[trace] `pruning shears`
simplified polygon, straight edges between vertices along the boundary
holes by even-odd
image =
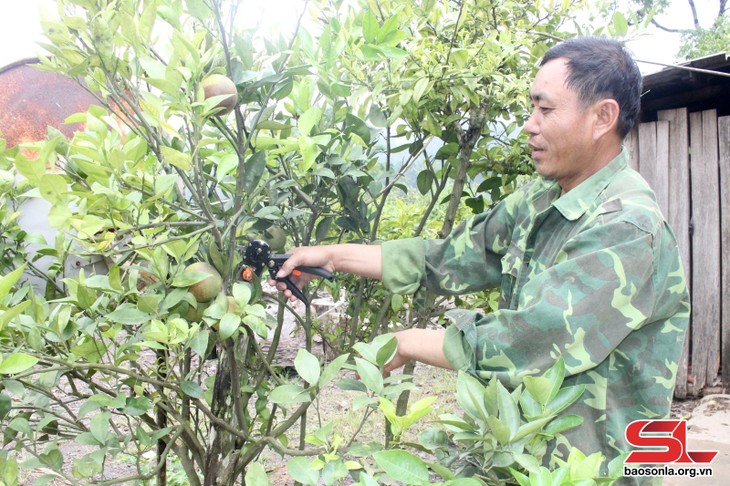
[[[278,282],[284,282],[289,290],[300,300],[306,305],[310,304],[299,288],[290,280],[289,276],[281,278],[277,278],[276,276],[281,266],[290,256],[289,254],[273,254],[269,244],[262,240],[252,240],[243,250],[244,254],[243,259],[243,266],[241,270],[241,279],[248,282],[252,282],[254,274],[260,277],[265,268],[268,268],[270,277]],[[302,273],[307,273],[321,277],[331,281],[334,278],[331,272],[321,267],[303,266],[299,266],[294,269],[291,275],[298,276]]]

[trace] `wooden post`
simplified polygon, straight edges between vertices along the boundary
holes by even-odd
[[[730,387],[730,264],[727,259],[730,255],[730,116],[725,116],[718,119],[719,162],[720,168],[720,186],[721,190],[720,201],[721,223],[721,251],[723,256],[722,260],[721,291],[721,321],[722,354],[721,358],[722,368],[722,385],[726,388]]]
[[[693,332],[692,341],[692,373],[695,379],[693,391],[697,395],[705,385],[713,383],[716,378],[719,364],[720,278],[720,214],[718,200],[720,192],[719,187],[717,142],[718,138],[716,109],[698,113],[690,113],[690,120],[692,220],[692,250],[693,254],[692,281]]]
[[[691,277],[690,214],[691,210],[690,191],[689,142],[688,112],[686,108],[660,111],[657,114],[658,119],[669,122],[669,154],[668,177],[669,211],[665,215],[674,232],[676,237],[687,282],[691,293]],[[682,399],[687,398],[687,384],[689,357],[689,347],[692,326],[691,319],[678,368],[675,391],[675,396]]]

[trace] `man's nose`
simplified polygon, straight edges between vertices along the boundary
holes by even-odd
[[[539,127],[536,121],[535,112],[534,109],[527,121],[523,127],[523,131],[527,132],[528,134],[533,135],[537,134],[539,130]]]

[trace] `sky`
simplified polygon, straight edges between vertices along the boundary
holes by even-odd
[[[55,10],[55,0],[0,0],[0,67],[20,59],[36,56],[39,51],[38,42],[42,40],[39,12],[44,9],[52,15]],[[672,64],[679,45],[679,39],[677,35],[667,33],[652,27],[646,34],[627,44],[638,60]],[[258,13],[254,16],[247,16],[246,20],[254,25],[258,22],[265,28],[275,28],[289,21],[293,24],[296,18],[297,8],[303,0],[245,0],[247,5],[254,3],[258,6],[250,10]],[[691,28],[691,13],[687,0],[671,0],[671,8],[657,19],[662,23],[674,27]],[[716,8],[717,0],[695,0],[701,18],[710,18]],[[662,66],[640,63],[642,73],[647,74],[660,70]]]

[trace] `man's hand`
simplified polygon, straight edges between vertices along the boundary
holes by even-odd
[[[305,247],[296,247],[289,252],[290,256],[281,266],[276,278],[289,276],[292,282],[301,289],[316,276],[304,272],[299,276],[290,275],[296,266],[304,266],[321,267],[331,272],[344,272],[366,277],[380,279],[382,275],[381,252],[381,247],[377,245],[342,244]],[[293,301],[297,299],[283,282],[278,282],[270,279],[269,283],[284,293],[289,300]]]
[[[411,360],[414,360],[422,363],[447,369],[453,369],[452,365],[448,361],[443,351],[443,346],[445,330],[430,330],[413,328],[399,332],[393,334],[397,341],[397,348],[396,353],[392,360],[384,366],[384,372],[387,376],[392,371],[401,367]]]
[[[282,264],[280,269],[277,274],[277,278],[282,278],[288,276],[294,285],[301,289],[317,276],[306,272],[302,272],[297,275],[292,274],[293,270],[299,266],[305,266],[320,267],[332,273],[335,271],[334,264],[328,250],[331,247],[323,246],[316,246],[312,247],[300,247],[292,249],[289,253],[290,257]],[[298,299],[287,287],[285,283],[269,279],[269,284],[276,287],[280,291],[292,302]]]

